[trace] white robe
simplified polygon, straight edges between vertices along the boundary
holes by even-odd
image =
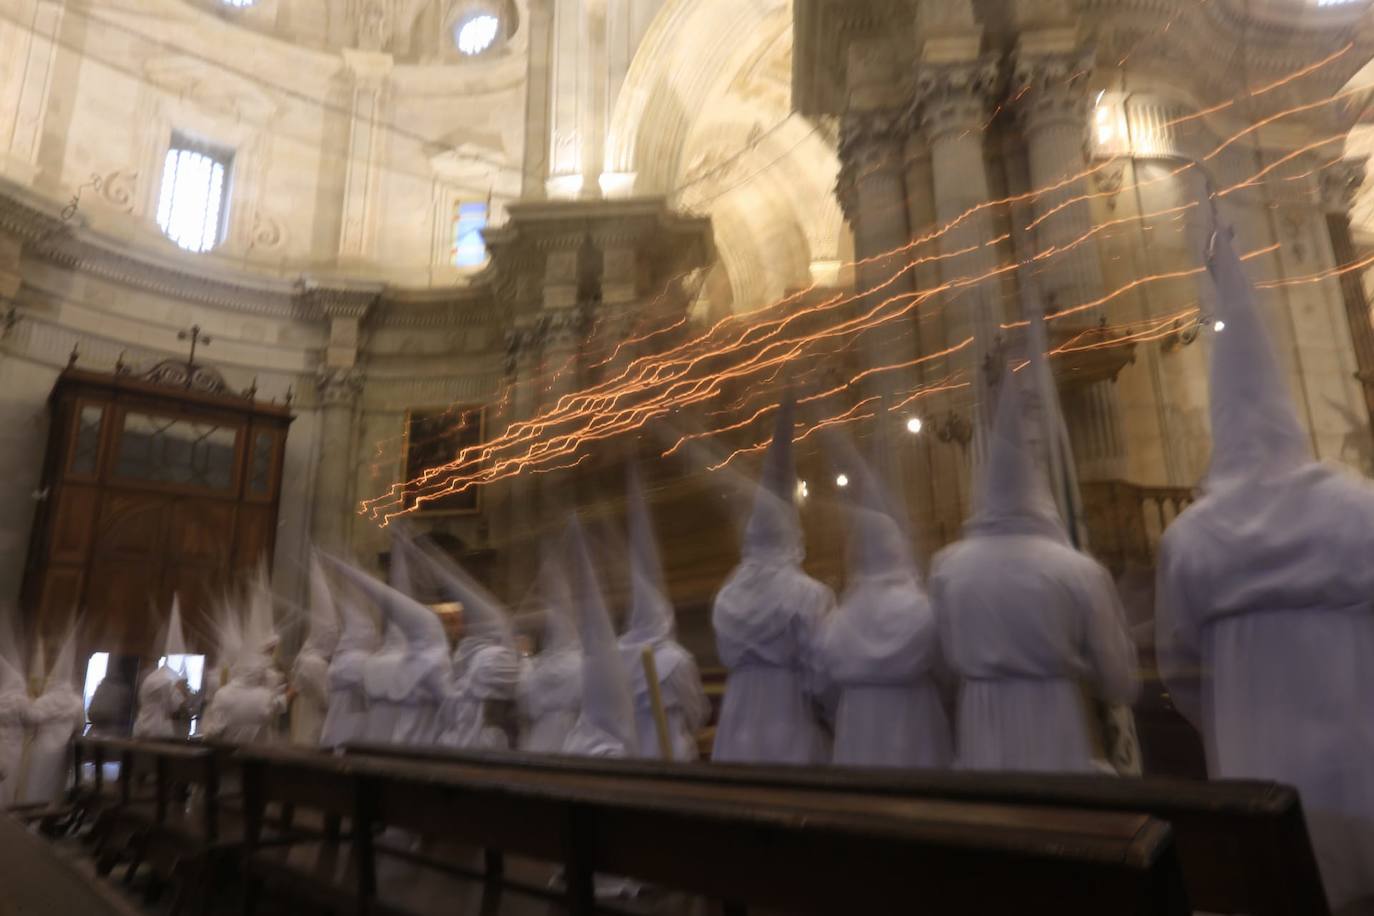
[[[1374,488],[1311,462],[1292,472],[1206,495],[1171,524],[1162,542],[1157,587],[1157,650],[1161,671],[1176,706],[1202,733],[1213,778],[1271,779],[1298,787],[1312,842],[1333,910],[1361,897],[1374,897]]]
[[[720,660],[730,670],[711,759],[721,762],[813,764],[830,760],[829,745],[817,713],[829,692],[814,657],[818,626],[835,603],[831,589],[805,575],[798,564],[785,559],[776,562],[745,559],[718,593],[712,617]]]
[[[953,753],[949,724],[933,677],[940,661],[939,637],[930,603],[912,575],[894,574],[881,576],[864,576],[851,583],[835,612],[827,617],[819,639],[818,658],[838,692],[832,762],[839,765],[941,768],[951,765]]]
[[[363,686],[363,664],[370,654],[366,651],[344,651],[336,654],[330,663],[327,680],[328,692],[327,712],[321,729],[320,744],[326,747],[334,747],[368,739],[368,708]]]
[[[299,652],[293,665],[291,682],[296,694],[291,705],[291,743],[306,746],[315,746],[320,744],[328,702],[328,660],[307,646]]]
[[[1112,579],[1100,564],[1062,542],[1036,533],[975,535],[949,546],[935,557],[929,587],[946,660],[961,680],[957,724],[959,766],[970,769],[1097,772],[1082,685],[1088,685],[1106,702],[1130,704],[1138,693],[1135,650]]]
[[[363,663],[364,684],[368,704],[366,740],[377,743],[432,745],[438,732],[438,711],[443,698],[447,696],[451,667],[447,652],[442,646],[414,653],[377,653]]]
[[[578,718],[581,706],[583,654],[576,646],[554,650],[547,650],[534,657],[521,681],[518,697],[521,718],[525,726],[520,738],[520,750],[541,753],[562,753],[568,737]]]
[[[25,692],[20,690],[0,694],[0,810],[13,802],[21,782],[25,739],[25,726],[30,700]]]
[[[700,759],[696,734],[709,718],[710,708],[694,658],[672,638],[664,638],[654,643],[653,652],[673,761],[694,761]],[[642,659],[642,644],[628,644],[622,640],[621,653],[634,699],[638,756],[650,759],[662,759],[656,723]]]
[[[436,743],[446,747],[483,750],[509,750],[510,738],[502,728],[488,721],[487,703],[514,702],[520,675],[520,658],[513,648],[503,645],[486,645],[472,652],[466,653],[459,666],[455,666],[455,676],[451,691],[444,700],[439,713],[439,725]]]
[[[268,742],[273,738],[274,722],[286,709],[285,694],[276,686],[270,686],[258,678],[248,679],[232,677],[228,684],[220,686],[205,713],[203,734],[207,739],[239,744]]]
[[[176,688],[178,683],[183,679],[181,675],[169,668],[162,666],[147,675],[138,690],[138,711],[133,728],[133,736],[137,738],[168,739],[176,737],[177,731],[173,718],[183,705],[185,698]]]
[[[31,731],[21,803],[45,803],[60,801],[71,774],[71,741],[85,726],[84,702],[74,688],[64,686],[48,690],[31,704],[27,717]]]

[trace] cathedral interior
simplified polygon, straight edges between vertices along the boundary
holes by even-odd
[[[1228,227],[1313,457],[1359,479],[1374,476],[1374,180],[1374,13],[1361,0],[0,0],[0,505],[0,597],[47,666],[79,619],[78,668],[96,653],[157,660],[175,599],[192,654],[214,655],[218,601],[267,567],[285,671],[305,640],[316,549],[394,583],[398,534],[422,538],[508,608],[522,646],[538,646],[540,561],[576,512],[593,544],[611,618],[629,617],[637,547],[626,475],[641,475],[677,630],[717,714],[728,675],[712,625],[713,600],[739,560],[752,498],[782,405],[794,403],[795,504],[805,538],[805,572],[838,594],[846,588],[846,501],[858,474],[833,456],[835,435],[882,462],[923,576],[976,510],[1004,374],[1043,355],[1063,426],[1060,504],[1073,544],[1111,574],[1136,651],[1138,776],[1206,778],[1204,742],[1176,711],[1155,659],[1156,574],[1164,532],[1201,495],[1212,454],[1209,364],[1229,324],[1207,266],[1220,224]],[[873,897],[759,897],[784,912],[880,912],[887,871],[855,864]],[[684,847],[713,855],[690,790],[674,783]],[[799,870],[857,828],[836,822],[811,846],[785,846]],[[752,797],[742,783],[699,790],[723,810]],[[141,750],[91,747],[85,762],[133,764]],[[125,898],[109,896],[33,912],[105,912]],[[242,775],[294,771],[264,749]],[[1319,913],[1294,890],[1278,908],[1225,912]],[[751,894],[722,885],[681,886],[709,898]],[[767,845],[766,827],[750,822],[728,835]],[[435,578],[414,597],[450,612]],[[783,773],[758,792],[804,792]],[[954,781],[939,790],[968,802],[979,789]],[[1164,893],[1136,912],[1179,912]],[[510,786],[537,778],[506,760]],[[616,865],[641,878],[628,851]]]

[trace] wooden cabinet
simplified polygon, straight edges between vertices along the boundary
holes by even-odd
[[[209,635],[207,614],[211,598],[273,551],[285,442],[291,419],[289,409],[230,392],[214,370],[166,362],[145,375],[103,374],[69,367],[59,378],[49,399],[51,426],[44,469],[43,499],[31,536],[22,597],[23,607],[42,632],[60,632],[73,609],[85,611],[87,632],[107,649],[147,656],[174,594],[180,595],[189,639],[202,644]]]

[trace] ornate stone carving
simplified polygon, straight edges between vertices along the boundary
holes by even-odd
[[[356,284],[332,286],[310,278],[303,278],[298,284],[301,300],[307,311],[315,317],[364,319],[380,298],[383,288],[380,284]]]
[[[933,142],[948,132],[980,127],[987,120],[990,102],[998,93],[1001,80],[1001,68],[997,55],[991,54],[974,61],[923,65],[917,74],[914,98],[910,113],[925,130]]]
[[[139,173],[118,170],[105,175],[98,186],[101,200],[118,210],[128,213],[133,211],[136,198],[137,182]]]
[[[852,225],[856,216],[858,181],[879,172],[894,173],[904,167],[903,151],[910,128],[904,112],[888,109],[847,112],[841,124],[838,149],[841,165],[835,192],[845,217]]]
[[[355,366],[345,367],[332,367],[322,366],[317,370],[316,381],[320,404],[324,407],[351,406],[362,392],[364,383],[364,374],[360,368]]]
[[[1015,58],[1009,91],[1017,115],[1029,133],[1053,123],[1072,123],[1087,128],[1087,87],[1094,65],[1092,52],[1077,50],[1071,52],[1042,54],[1018,53]]]
[[[1319,187],[1323,209],[1329,212],[1343,213],[1349,210],[1356,194],[1364,182],[1366,174],[1369,156],[1344,159],[1320,172]]]
[[[281,248],[285,243],[285,229],[280,221],[257,210],[253,216],[252,226],[250,232],[250,250],[271,251]]]
[[[392,35],[392,18],[388,0],[365,0],[360,11],[358,29],[358,47],[363,50],[374,51],[382,51],[389,45]]]
[[[507,332],[505,336],[506,350],[505,368],[508,374],[515,372],[522,357],[553,349],[566,350],[578,344],[586,333],[589,322],[589,315],[584,309],[575,306],[544,311],[531,320]]]
[[[143,379],[161,385],[187,389],[201,393],[225,395],[233,394],[220,373],[213,368],[176,359],[167,359],[159,362],[141,375]]]

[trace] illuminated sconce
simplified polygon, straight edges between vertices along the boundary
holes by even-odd
[[[905,426],[907,432],[914,435],[919,434],[923,428],[923,422],[921,418],[917,417],[911,417],[906,421]]]
[[[836,486],[842,488],[848,487],[849,479],[846,474],[840,473],[835,479]]]
[[[805,501],[809,496],[809,490],[807,482],[805,479],[797,481],[795,492],[797,502]]]
[[[1124,106],[1119,99],[1109,96],[1104,90],[1098,93],[1090,115],[1090,147],[1093,155],[1100,158],[1106,158],[1130,153],[1130,137]]]

